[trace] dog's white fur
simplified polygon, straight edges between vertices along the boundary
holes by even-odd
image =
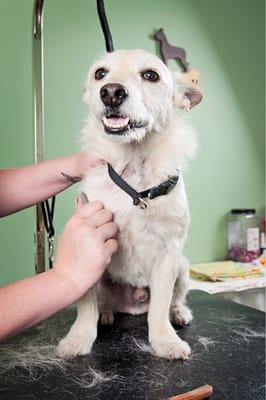
[[[190,346],[178,337],[170,322],[186,324],[192,319],[192,315],[185,303],[185,297],[188,290],[188,263],[182,254],[189,221],[189,211],[182,174],[186,161],[195,153],[196,141],[194,132],[175,111],[176,107],[183,108],[189,105],[190,89],[195,97],[195,89],[182,83],[182,76],[172,74],[166,66],[156,57],[142,50],[120,50],[106,55],[91,68],[85,87],[84,99],[89,106],[90,114],[82,137],[82,148],[87,154],[108,161],[135,188],[139,191],[158,185],[179,170],[181,175],[176,187],[167,195],[148,201],[148,208],[143,210],[133,206],[132,199],[112,182],[108,175],[106,166],[100,166],[89,171],[81,184],[81,190],[87,193],[89,200],[101,200],[107,209],[112,210],[119,228],[119,251],[113,258],[108,268],[109,273],[114,281],[130,284],[139,288],[148,286],[150,290],[150,305],[128,310],[133,313],[146,312],[148,307],[149,340],[156,354],[162,357],[187,359],[190,353]],[[90,290],[79,302],[77,318],[69,333],[59,344],[59,353],[64,357],[89,353],[97,335],[97,323],[99,316],[99,292],[101,297],[101,304],[105,304],[104,312],[111,312],[112,299],[107,297],[108,301],[104,301],[104,288],[100,284]],[[129,95],[120,108],[122,113],[137,121],[148,121],[147,127],[133,129],[120,136],[107,134],[103,128],[102,120],[105,107],[100,97],[100,88],[107,83],[119,83],[127,88]],[[148,69],[157,71],[161,79],[157,82],[142,80],[141,72]],[[93,78],[98,67],[104,67],[109,71],[105,78],[98,81]]]

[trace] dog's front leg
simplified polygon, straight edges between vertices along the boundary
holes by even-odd
[[[66,337],[61,340],[58,346],[58,352],[61,357],[67,358],[78,355],[83,355],[89,353],[96,338],[97,334],[97,324],[99,316],[97,300],[97,284],[91,289],[90,289],[86,295],[82,297],[77,306],[78,313],[75,321],[69,332]]]
[[[166,253],[161,262],[154,265],[151,273],[150,292],[150,305],[148,314],[149,334],[149,340],[156,354],[160,357],[182,359],[187,359],[191,352],[189,345],[179,338],[171,324],[169,318],[169,310],[173,293],[174,286],[178,273],[178,261],[176,256]]]

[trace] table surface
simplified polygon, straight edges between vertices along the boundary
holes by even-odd
[[[17,400],[81,400],[85,399],[102,400],[136,399],[147,400],[158,400],[182,393],[207,383],[212,385],[214,389],[213,400],[265,400],[264,349],[264,313],[255,310],[218,297],[214,297],[198,291],[191,291],[188,301],[193,311],[194,317],[191,326],[176,329],[180,337],[188,342],[192,349],[192,357],[187,361],[157,359],[150,353],[147,338],[147,328],[146,315],[135,316],[118,314],[112,327],[99,327],[99,335],[90,355],[75,358],[65,366],[53,366],[53,360],[55,344],[66,332],[75,317],[75,309],[68,309],[58,314],[37,328],[33,328],[0,346],[0,399]],[[43,369],[33,364],[34,356],[37,361],[42,360]],[[32,363],[31,370],[25,368],[30,366],[26,363]]]

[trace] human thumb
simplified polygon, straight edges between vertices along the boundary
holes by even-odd
[[[83,204],[82,201],[81,196],[79,193],[76,199],[76,206],[75,210],[77,211],[81,208]]]
[[[76,210],[80,209],[82,206],[83,205],[89,202],[88,198],[86,194],[87,193],[81,192],[78,194],[76,206]]]

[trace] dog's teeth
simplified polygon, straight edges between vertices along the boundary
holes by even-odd
[[[104,117],[103,119],[104,125],[110,128],[123,128],[128,125],[129,119],[128,117],[124,118],[120,117],[115,118],[108,118]]]

